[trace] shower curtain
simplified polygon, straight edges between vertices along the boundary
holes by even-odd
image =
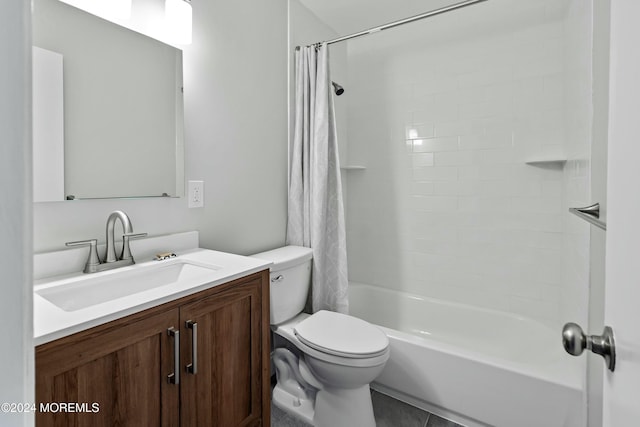
[[[345,224],[339,163],[336,127],[329,69],[328,45],[324,43],[320,46],[303,47],[295,51],[295,114],[294,135],[290,152],[290,174],[288,204],[287,244],[309,247],[313,249],[311,304],[313,312],[325,309],[344,313],[348,313],[348,285]]]

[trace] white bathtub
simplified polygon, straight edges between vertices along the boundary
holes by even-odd
[[[350,281],[350,314],[364,319],[381,327],[390,338],[391,356],[381,376],[377,378],[372,388],[467,426],[530,427],[578,427],[584,425],[582,370],[586,369],[581,361],[566,354],[562,348],[560,331],[555,331],[535,321],[501,312],[435,300]]]

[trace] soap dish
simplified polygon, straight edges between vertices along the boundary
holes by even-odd
[[[174,253],[170,252],[166,252],[162,253],[158,253],[153,260],[160,261],[176,257],[178,256]]]

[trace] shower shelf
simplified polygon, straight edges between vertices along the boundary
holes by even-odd
[[[341,166],[340,169],[347,170],[365,170],[366,168],[365,166],[359,165],[344,165],[346,166]]]
[[[566,163],[567,159],[563,158],[552,158],[546,159],[542,158],[540,159],[534,159],[526,161],[525,160],[525,164],[535,166],[558,166],[562,167]]]

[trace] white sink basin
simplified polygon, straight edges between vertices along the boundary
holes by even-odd
[[[153,289],[196,279],[202,279],[208,276],[216,277],[212,273],[221,268],[211,265],[201,265],[182,260],[166,264],[162,262],[142,267],[126,267],[121,270],[113,270],[61,281],[45,288],[36,290],[37,294],[63,310],[71,312]]]

